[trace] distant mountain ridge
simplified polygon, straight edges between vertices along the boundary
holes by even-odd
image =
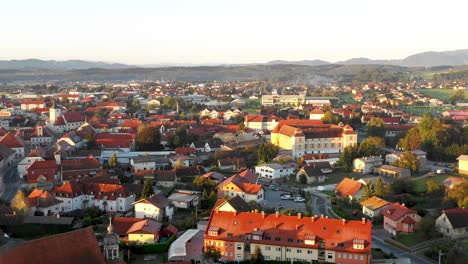
[[[264,63],[230,64],[172,64],[168,63],[139,65],[132,65],[117,63],[96,62],[81,60],[64,60],[66,61],[32,59],[20,60],[0,60],[0,70],[11,69],[39,69],[62,70],[77,70],[94,68],[111,69],[121,69],[138,67],[143,68],[187,67],[212,66],[238,66],[261,65],[287,65],[318,66],[334,64],[343,65],[371,65],[375,64],[382,65],[389,65],[405,67],[424,67],[447,66],[453,66],[468,65],[468,49],[463,49],[459,50],[447,51],[439,52],[431,51],[414,54],[402,59],[382,60],[374,60],[367,58],[360,57],[338,62],[329,62],[322,60],[302,60],[298,61],[276,60]]]

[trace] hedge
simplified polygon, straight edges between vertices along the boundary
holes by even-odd
[[[140,254],[164,253],[168,251],[169,246],[175,241],[176,237],[175,233],[164,243],[144,244],[130,244],[123,242],[121,243],[121,247],[126,248],[128,247],[133,253]]]

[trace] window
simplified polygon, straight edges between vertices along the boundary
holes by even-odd
[[[307,253],[309,254],[313,254],[313,251],[312,250],[308,250]]]
[[[291,249],[290,248],[286,248],[286,252],[291,252]]]
[[[364,260],[364,256],[362,255],[360,255],[360,260]]]
[[[279,237],[275,237],[275,241],[281,241],[281,238]]]
[[[344,247],[344,243],[338,243],[338,247]]]
[[[297,249],[296,253],[297,252],[298,253],[302,253],[302,250],[301,249]]]
[[[332,259],[333,258],[333,254],[332,253],[328,253],[327,257],[328,259]]]
[[[341,258],[341,253],[338,253],[337,256],[337,258]]]
[[[241,244],[237,244],[237,248],[236,246],[237,250],[242,250],[242,245]]]
[[[358,255],[354,255],[354,259],[357,260],[358,259]]]
[[[295,241],[291,238],[288,238],[288,242],[292,242],[291,243]]]
[[[270,251],[271,249],[271,247],[270,246],[266,246],[266,251]]]
[[[281,249],[282,248],[278,247],[277,246],[276,251],[281,251]]]

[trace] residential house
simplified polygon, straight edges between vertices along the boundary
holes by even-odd
[[[401,232],[406,233],[413,233],[421,221],[421,217],[417,213],[417,211],[408,208],[403,204],[398,203],[394,203],[386,207],[381,213],[384,217],[384,230],[394,236]]]
[[[168,197],[168,200],[171,202],[174,207],[178,208],[182,208],[186,209],[193,208],[199,205],[200,198],[200,192],[196,191],[178,190],[177,190]]]
[[[264,190],[261,184],[252,183],[248,178],[244,177],[239,174],[235,174],[222,182],[217,186],[218,194],[218,198],[229,197],[233,197],[238,195],[247,202],[252,201],[259,202],[264,200]]]
[[[458,168],[459,174],[466,175],[468,175],[468,155],[461,155],[457,158],[458,162]]]
[[[376,170],[379,175],[384,176],[391,177],[395,179],[397,179],[409,177],[411,176],[411,172],[409,169],[403,168],[398,167],[390,165],[383,165],[376,169]]]
[[[218,160],[218,166],[219,170],[225,171],[229,171],[233,172],[234,171],[238,171],[246,169],[245,159],[243,158],[224,158],[226,159],[222,159]]]
[[[216,172],[209,172],[200,176],[203,177],[204,177],[209,179],[213,181],[218,184],[225,179],[226,179],[226,175],[225,177],[224,174],[223,174]]]
[[[325,175],[333,172],[333,170],[329,162],[325,161],[320,161],[316,162],[312,162],[301,167],[297,173],[296,176],[296,181],[300,182],[303,175],[305,176],[307,180],[307,184],[324,182],[323,181],[325,180]]]
[[[421,150],[412,150],[414,151],[410,151],[417,157],[418,161],[418,171],[425,171],[426,169],[427,159],[426,152],[425,152]],[[401,152],[395,151],[397,152],[390,153],[385,156],[385,163],[389,165],[393,165],[395,161],[399,161],[401,156],[405,152]]]
[[[125,217],[114,217],[112,221],[114,232],[115,233],[120,237],[118,238],[123,238],[127,237],[127,232],[133,224],[134,224],[143,220],[141,218]]]
[[[10,166],[12,165],[15,158],[16,152],[2,144],[0,144],[0,170],[4,171],[5,170]]]
[[[280,215],[278,212],[274,214],[266,214],[262,212],[225,212],[213,209],[205,233],[204,245],[206,250],[211,245],[221,252],[221,261],[240,261],[249,260],[258,247],[267,261],[307,262],[350,263],[360,263],[371,264],[371,234],[372,224],[364,219],[360,221],[353,221],[342,219],[330,219],[323,217],[302,217],[301,212],[296,216]]]
[[[79,179],[66,181],[63,185],[54,188],[51,192],[55,197],[63,202],[62,204],[63,212],[69,212],[74,210],[87,208],[95,206],[101,210],[115,212],[125,212],[130,210],[135,199],[135,194],[131,193],[122,185],[118,184],[112,184],[88,182],[83,181]]]
[[[21,101],[20,109],[26,111],[31,111],[37,108],[44,108],[45,106],[45,104],[43,100],[26,100],[22,102]]]
[[[0,144],[1,144],[15,151],[16,152],[15,157],[16,158],[21,158],[25,156],[25,145],[23,139],[17,135],[12,131],[8,131],[4,136],[0,138]]]
[[[53,140],[53,132],[47,127],[41,123],[39,123],[34,127],[34,131],[30,138],[30,143],[33,148],[39,146],[47,146],[51,144]]]
[[[353,180],[353,179],[348,178],[344,178],[335,188],[335,192],[337,196],[348,199],[351,201],[355,200],[358,201],[362,195],[362,190],[364,186],[363,182]]]
[[[309,115],[309,119],[312,120],[322,120],[323,116],[324,118],[324,113],[321,109],[317,108],[313,110],[312,110]]]
[[[437,230],[446,236],[452,238],[452,239],[460,237],[466,237],[468,234],[468,208],[456,208],[450,209],[443,210],[441,215],[436,219],[435,225]]]
[[[128,229],[127,233],[129,242],[134,242],[138,244],[151,244],[159,242],[161,227],[161,223],[156,221],[152,219],[145,219],[135,223]]]
[[[460,184],[464,182],[465,182],[465,178],[460,177],[448,176],[443,182],[444,187],[445,185],[446,190],[450,190],[455,187],[455,186]]]
[[[264,164],[256,166],[255,167],[255,173],[260,177],[262,177],[272,179],[277,179],[294,175],[295,171],[297,168],[297,163],[293,162],[295,163],[288,163],[282,164],[276,163]]]
[[[250,204],[244,200],[239,196],[237,195],[228,199],[218,199],[215,205],[214,206],[213,210],[216,210],[226,212],[249,212],[253,210],[253,209]]]
[[[177,182],[176,170],[155,170],[154,173],[154,180],[156,185],[161,186],[168,188],[170,188],[174,187]]]
[[[130,164],[133,168],[133,172],[136,173],[141,170],[145,170],[143,171],[150,170],[155,170],[156,168],[156,157],[154,156],[140,156],[132,158],[131,157]]]
[[[375,171],[374,170],[374,169],[380,167],[383,163],[383,159],[377,156],[373,156],[369,157],[365,157],[354,159],[353,164],[353,170],[354,172],[358,172],[363,174],[367,174]]]
[[[159,222],[162,222],[164,218],[172,219],[173,211],[174,211],[173,207],[168,199],[164,195],[160,194],[155,194],[147,198],[139,200],[133,203],[136,218],[152,218]]]
[[[78,129],[84,123],[85,119],[81,113],[77,112],[68,112],[62,113],[62,109],[58,107],[54,104],[49,110],[49,117],[45,123],[48,128],[55,133],[62,133]]]
[[[27,199],[27,203],[29,210],[30,215],[34,215],[37,212],[41,212],[44,216],[52,215],[56,215],[63,211],[62,206],[62,201],[56,198],[49,192],[45,190],[35,189],[28,195]]]
[[[360,203],[362,207],[362,213],[367,216],[372,218],[379,217],[382,210],[384,210],[389,204],[390,206],[390,202],[376,196],[373,196],[365,200]]]
[[[278,124],[279,120],[280,119],[273,115],[254,115],[248,114],[250,115],[246,115],[244,119],[244,123],[245,127],[254,130],[258,132],[263,131],[272,131]]]

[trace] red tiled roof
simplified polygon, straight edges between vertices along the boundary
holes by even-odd
[[[134,224],[143,220],[140,218],[119,217],[115,217],[112,222],[112,224],[114,228],[114,232],[120,236],[123,236],[127,234],[127,232],[130,228]]]
[[[65,112],[67,113],[63,113],[63,117],[66,121],[68,123],[78,122],[82,122],[84,121],[84,117],[81,113],[77,112]]]
[[[397,221],[403,217],[409,214],[416,214],[417,212],[404,206],[404,205],[398,203],[394,203],[381,212],[383,216],[388,218],[392,220],[393,221]]]
[[[34,207],[45,208],[63,202],[55,198],[52,194],[47,191],[38,189],[34,189],[28,197],[27,200],[29,208],[30,207]]]
[[[155,221],[151,219],[146,219],[135,223],[131,226],[127,232],[127,234],[136,233],[144,233],[155,234],[156,239],[161,229],[161,223]]]
[[[14,131],[9,131],[7,134],[0,139],[0,143],[10,148],[20,148],[24,147],[24,144],[22,140],[17,136],[12,132]]]
[[[60,234],[48,236],[38,239],[28,241],[6,250],[0,254],[0,263],[6,263],[25,264],[36,263],[59,264],[65,263],[70,264],[80,264],[87,263],[102,264],[106,263],[99,247],[92,227],[81,229]]]
[[[336,250],[352,252],[361,252],[370,253],[371,233],[372,226],[371,222],[351,221],[344,221],[340,219],[334,219],[303,217],[270,214],[265,216],[261,213],[241,212],[220,212],[213,211],[205,232],[205,240],[237,241],[244,242],[247,235],[257,232],[264,232],[261,240],[251,241],[260,244],[277,245],[306,248],[318,248],[319,245],[318,240],[325,240],[325,249],[330,250]],[[356,239],[362,240],[364,243],[364,250],[353,249],[353,241]],[[212,227],[218,228],[218,236],[210,236],[208,230]],[[315,245],[306,245],[303,241],[309,239],[315,239]],[[343,246],[338,246],[343,242]]]
[[[363,185],[362,183],[348,178],[344,178],[335,188],[336,191],[343,197],[349,196],[353,196],[360,190]]]

